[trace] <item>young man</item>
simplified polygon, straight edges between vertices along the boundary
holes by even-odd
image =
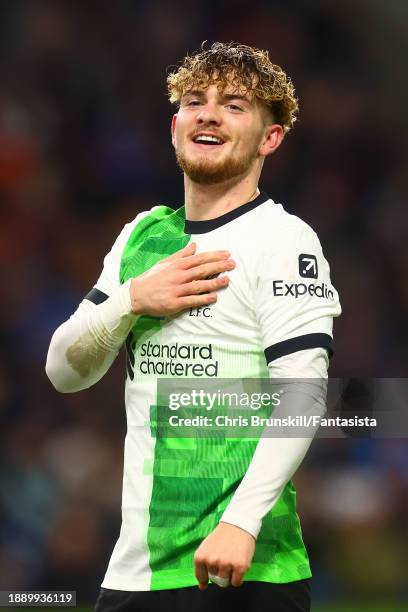
[[[327,378],[328,359],[332,351],[332,318],[340,314],[338,295],[330,283],[329,268],[314,230],[257,189],[265,157],[276,151],[294,122],[298,107],[291,81],[279,67],[271,63],[267,53],[245,45],[216,43],[187,58],[168,78],[170,100],[180,105],[170,127],[178,164],[184,172],[185,205],[177,209],[157,205],[125,226],[104,261],[102,275],[71,318],[59,327],[52,338],[45,370],[59,392],[74,392],[93,385],[106,373],[125,341],[128,354],[128,374],[126,382],[127,432],[125,450],[121,532],[110,561],[95,611],[221,610],[235,604],[244,610],[305,611],[310,609],[310,568],[295,507],[295,491],[290,480],[310,445],[311,437],[263,438],[257,444],[245,439],[169,438],[154,434],[159,380],[164,378],[201,380],[205,378]]]

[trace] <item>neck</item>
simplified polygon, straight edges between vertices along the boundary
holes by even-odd
[[[208,220],[218,217],[256,198],[259,193],[257,182],[258,177],[248,176],[231,184],[225,183],[210,185],[204,185],[193,182],[185,175],[184,181],[185,185],[185,204],[186,218],[193,221]]]

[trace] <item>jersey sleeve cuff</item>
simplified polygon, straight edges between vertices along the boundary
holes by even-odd
[[[267,347],[264,351],[267,364],[283,356],[299,351],[312,348],[323,348],[327,350],[330,359],[334,353],[333,348],[333,339],[329,334],[323,333],[310,333],[282,341]]]
[[[255,519],[251,519],[250,517],[244,516],[227,508],[221,517],[220,522],[222,522],[234,525],[246,531],[251,534],[256,540],[262,525],[262,522]]]

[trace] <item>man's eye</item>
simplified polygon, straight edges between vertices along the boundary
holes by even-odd
[[[197,105],[200,103],[199,100],[190,100],[187,104],[188,106]]]
[[[236,110],[240,111],[243,109],[239,106],[234,104],[229,104],[226,106],[232,109],[232,110]]]

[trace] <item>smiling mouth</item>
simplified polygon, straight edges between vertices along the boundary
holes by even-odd
[[[215,136],[203,135],[197,135],[192,139],[195,144],[203,145],[208,146],[220,146],[225,143],[224,142],[223,140]]]

